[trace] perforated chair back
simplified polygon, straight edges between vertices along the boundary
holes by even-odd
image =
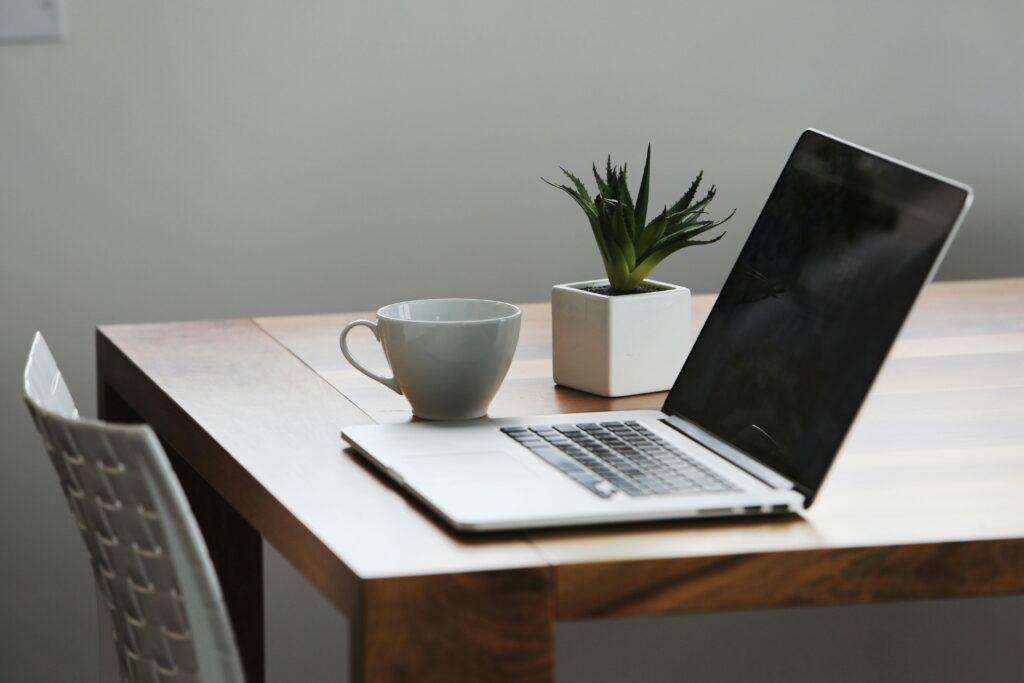
[[[108,607],[120,681],[131,683],[166,682],[243,683],[244,677],[222,595],[204,541],[171,466],[154,432],[147,425],[117,425],[81,418],[43,336],[36,334],[25,369],[24,388],[26,402],[53,464],[88,551],[102,605]]]

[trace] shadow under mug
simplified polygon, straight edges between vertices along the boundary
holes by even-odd
[[[341,332],[339,343],[343,355],[357,370],[406,397],[417,417],[434,420],[452,420],[477,418],[485,415],[490,403],[507,374],[518,340],[521,322],[521,310],[512,304],[488,300],[451,298],[410,301],[387,305],[377,311],[377,321],[357,320],[350,322]],[[385,377],[366,368],[354,358],[347,345],[346,336],[358,325],[369,328],[382,346],[393,376]]]

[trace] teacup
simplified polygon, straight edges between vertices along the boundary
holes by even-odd
[[[387,305],[377,311],[377,321],[357,320],[350,322],[341,333],[339,342],[343,355],[359,371],[407,398],[416,417],[434,420],[472,419],[485,415],[491,402],[507,373],[518,341],[521,321],[521,309],[511,304],[487,300],[450,298],[409,301]],[[384,377],[364,367],[352,355],[346,344],[346,336],[357,326],[368,326],[382,346],[393,377]]]

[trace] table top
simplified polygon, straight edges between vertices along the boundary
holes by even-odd
[[[98,331],[98,354],[108,381],[143,407],[141,413],[216,489],[343,610],[358,598],[359,582],[399,577],[540,568],[553,571],[559,618],[952,594],[973,594],[1022,590],[1019,568],[1024,564],[1024,359],[1024,278],[932,284],[919,300],[811,511],[787,518],[694,521],[476,536],[456,535],[378,474],[342,443],[339,432],[346,425],[410,420],[404,399],[355,371],[341,356],[336,338],[346,322],[369,314],[329,314],[198,322],[103,326]],[[661,407],[664,393],[607,400],[554,385],[551,379],[550,313],[548,304],[526,304],[517,356],[490,412],[497,416]],[[384,368],[383,354],[368,332],[348,337],[354,352],[369,365]],[[693,297],[694,330],[699,329],[713,302],[713,295]],[[920,571],[929,567],[927,581],[891,583],[884,577]]]

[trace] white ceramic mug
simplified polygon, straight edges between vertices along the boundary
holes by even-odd
[[[350,322],[341,333],[339,342],[343,355],[359,371],[407,398],[416,417],[437,420],[470,419],[483,416],[508,371],[518,341],[521,319],[520,308],[508,303],[474,299],[430,299],[389,304],[377,310],[377,321],[359,320]],[[346,344],[347,334],[357,326],[367,326],[381,343],[393,376],[384,377],[364,367],[352,355]]]

